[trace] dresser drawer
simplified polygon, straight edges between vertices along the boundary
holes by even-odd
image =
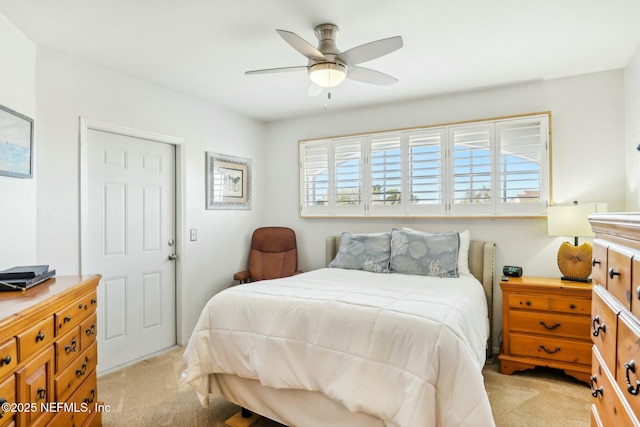
[[[590,299],[559,298],[551,298],[549,302],[550,305],[549,308],[550,311],[573,314],[579,314],[589,316],[591,312],[591,303]]]
[[[56,401],[66,401],[69,397],[85,379],[94,371],[97,364],[97,344],[94,343],[85,351],[81,355],[61,373],[55,378],[55,393]]]
[[[5,380],[0,384],[0,403],[16,403],[16,391],[15,378],[13,374]],[[10,425],[14,421],[15,413],[11,412],[4,412],[0,405],[0,426],[3,427]]]
[[[80,427],[94,412],[95,406],[97,402],[97,383],[95,371],[88,375],[86,380],[71,396],[68,402],[68,406],[77,408],[75,411],[59,412],[53,420],[50,426],[76,426]]]
[[[606,287],[607,279],[608,249],[609,243],[603,240],[598,239],[594,239],[592,245],[592,277],[594,284],[599,284]]]
[[[632,261],[632,272],[631,295],[631,312],[638,318],[640,318],[640,253],[636,253]]]
[[[56,336],[59,336],[67,332],[80,324],[80,322],[95,311],[97,300],[97,294],[95,291],[83,297],[66,307],[55,313]]]
[[[514,310],[509,312],[509,328],[511,332],[521,332],[579,339],[582,340],[587,340],[590,333],[590,318],[587,316],[573,316],[564,314],[545,312],[537,312]]]
[[[75,326],[77,327],[63,336],[58,338],[54,344],[56,357],[55,359],[56,373],[61,371],[67,366],[80,354],[81,350],[80,339],[81,341],[80,330],[80,326]]]
[[[618,341],[616,371],[616,381],[622,393],[633,412],[640,414],[640,325],[628,313],[622,312],[618,318]]]
[[[631,285],[631,266],[633,254],[630,250],[620,246],[615,245],[611,245],[608,250],[607,289],[628,311],[630,308],[630,303],[631,299],[630,295]]]
[[[7,373],[12,372],[15,368],[18,362],[17,351],[17,344],[15,338],[12,338],[0,344],[0,378],[4,377]]]
[[[591,359],[591,350],[592,344],[586,341],[566,340],[545,336],[538,336],[526,335],[511,333],[510,352],[513,355],[538,358],[541,359],[587,365]]]
[[[25,331],[17,335],[18,355],[20,363],[22,362],[32,355],[48,347],[53,341],[54,336],[53,317],[47,317]]]
[[[598,285],[593,287],[592,315],[591,324],[591,337],[593,342],[599,351],[603,359],[605,364],[611,372],[615,372],[617,325],[617,315],[620,311],[619,304],[611,298],[611,297],[602,286]]]
[[[614,386],[614,380],[605,365],[597,348],[594,348],[592,362],[591,392],[593,401],[603,426],[637,426],[638,422],[626,403],[620,395]]]
[[[81,348],[83,351],[96,341],[97,333],[97,315],[94,311],[94,313],[81,323],[80,329],[81,343]]]

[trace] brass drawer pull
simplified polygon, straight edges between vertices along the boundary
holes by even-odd
[[[590,377],[591,387],[591,393],[594,398],[598,398],[598,394],[603,395],[603,387],[594,388],[594,384],[597,385],[597,378],[596,376],[592,376]]]
[[[6,365],[10,364],[10,363],[12,359],[10,355],[7,355],[7,356],[1,359],[0,360],[0,366]]]
[[[599,316],[597,316],[593,318],[592,323],[592,333],[595,337],[599,336],[600,332],[601,329],[603,331],[601,332],[606,332],[606,324],[604,324],[600,325],[600,321]],[[598,325],[596,328],[596,324]]]
[[[553,330],[561,326],[561,324],[560,322],[556,322],[555,324],[550,326],[546,324],[544,320],[542,320],[538,323],[547,329],[549,330]]]
[[[640,381],[636,379],[636,384],[635,386],[631,384],[629,372],[635,374],[636,372],[635,362],[636,361],[632,360],[625,364],[625,374],[627,385],[627,390],[629,394],[634,395],[638,395],[640,388]]]
[[[614,271],[613,267],[611,267],[608,272],[609,278],[612,279],[615,277],[613,276],[620,276],[620,272],[618,272]]]
[[[546,348],[544,344],[542,344],[538,347],[543,350],[547,353],[549,354],[553,354],[558,352],[562,349],[558,346],[554,349],[556,350],[551,350]]]

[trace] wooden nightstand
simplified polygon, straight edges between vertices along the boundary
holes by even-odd
[[[591,367],[591,284],[567,281],[554,278],[526,277],[516,278],[510,277],[508,281],[501,281],[502,297],[503,345],[499,357],[501,374],[511,374],[516,371],[542,366],[560,369],[578,380],[590,383]]]

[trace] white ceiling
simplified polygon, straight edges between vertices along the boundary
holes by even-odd
[[[307,97],[308,80],[305,72],[245,76],[244,71],[265,68],[306,65],[307,60],[292,48],[276,33],[275,28],[292,31],[315,46],[314,26],[323,23],[334,23],[341,29],[336,43],[342,51],[375,40],[400,35],[404,41],[403,49],[361,65],[395,76],[400,82],[391,86],[376,86],[348,80],[334,89],[328,107],[332,111],[467,90],[623,68],[640,45],[640,0],[233,0],[0,0],[0,11],[35,43],[85,60],[210,102],[260,120],[267,121],[324,112],[327,97]]]

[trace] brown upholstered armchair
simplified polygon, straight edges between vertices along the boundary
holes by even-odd
[[[297,268],[297,246],[295,233],[292,229],[285,227],[262,227],[255,230],[252,237],[251,247],[248,260],[248,269],[234,274],[233,278],[241,283],[292,276],[301,273]]]

